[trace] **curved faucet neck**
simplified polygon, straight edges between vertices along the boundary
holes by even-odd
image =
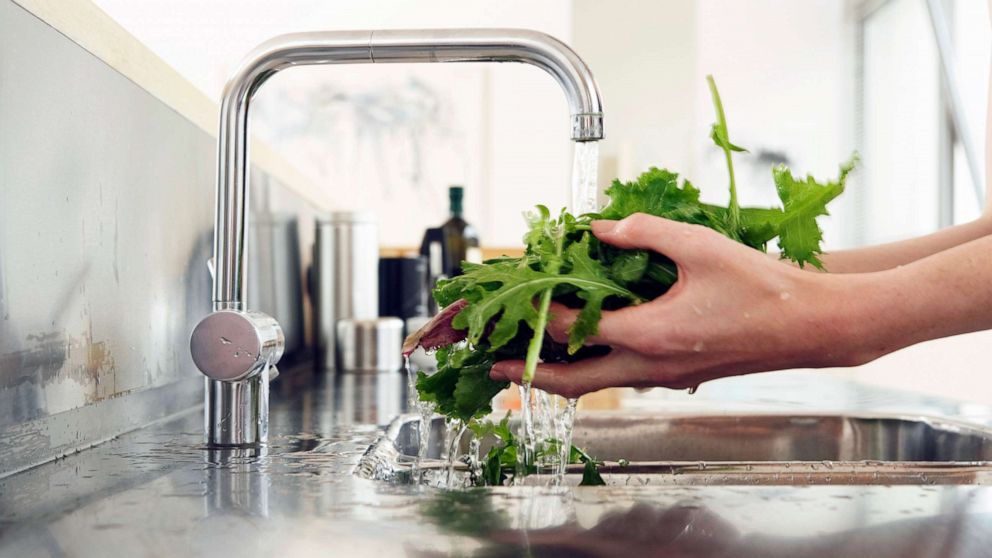
[[[249,160],[248,129],[251,100],[261,85],[274,74],[288,67],[306,65],[364,63],[504,62],[521,62],[539,67],[551,74],[563,88],[571,113],[571,134],[574,141],[596,141],[603,138],[603,118],[601,97],[595,80],[586,64],[567,45],[548,35],[536,31],[513,29],[452,29],[447,30],[334,31],[290,34],[277,37],[259,46],[248,58],[226,86],[221,107],[218,150],[217,203],[214,246],[215,272],[213,296],[214,310],[244,310],[246,306],[246,233],[248,213],[248,188]]]

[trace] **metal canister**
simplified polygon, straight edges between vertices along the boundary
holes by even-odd
[[[376,225],[373,214],[366,212],[336,212],[317,220],[314,250],[313,285],[315,338],[318,365],[325,369],[335,368],[337,362],[336,347],[337,322],[343,318],[372,319],[378,317],[378,263],[379,257]]]
[[[348,372],[398,372],[403,366],[401,347],[403,340],[403,321],[395,317],[383,317],[374,319],[362,319],[344,318],[337,322],[337,349],[340,370]]]

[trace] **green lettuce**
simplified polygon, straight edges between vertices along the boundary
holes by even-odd
[[[423,400],[435,402],[440,413],[466,421],[490,413],[492,397],[509,384],[491,380],[487,374],[496,361],[508,359],[525,359],[524,382],[531,381],[538,362],[568,362],[603,353],[603,348],[585,347],[586,339],[596,334],[602,310],[640,304],[662,295],[678,280],[677,267],[665,255],[643,250],[622,250],[600,242],[590,232],[590,222],[597,219],[620,220],[637,212],[704,226],[755,249],[765,251],[769,242],[777,239],[782,257],[802,267],[808,264],[823,270],[819,217],[827,215],[827,204],[841,194],[857,159],[856,155],[842,165],[838,178],[822,183],[811,176],[799,180],[782,164],[772,169],[772,176],[782,207],[742,208],[738,205],[732,155],[747,151],[731,142],[723,105],[712,77],[708,78],[717,118],[709,137],[724,152],[729,176],[730,200],[726,207],[702,202],[700,190],[674,172],[653,167],[631,182],[615,180],[605,191],[610,202],[597,213],[575,216],[563,210],[556,218],[542,205],[528,217],[529,229],[524,238],[526,248],[523,257],[494,259],[480,264],[463,263],[463,275],[439,282],[433,296],[442,307],[463,299],[468,303],[454,318],[449,326],[466,333],[463,344],[438,351],[439,371],[431,376],[421,374],[416,385]],[[580,310],[565,347],[552,341],[544,332],[552,300]]]

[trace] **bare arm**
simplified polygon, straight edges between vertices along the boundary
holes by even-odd
[[[925,236],[881,245],[842,251],[826,254],[822,258],[826,269],[833,273],[854,273],[887,270],[910,263],[937,253],[992,234],[992,195],[986,195],[986,207],[983,215],[975,221],[947,228]],[[988,103],[986,135],[986,151],[992,150],[992,84],[990,84]],[[992,184],[992,152],[987,155],[986,174],[986,185]]]
[[[768,258],[764,254],[726,238],[707,228],[637,214],[619,222],[595,221],[592,230],[600,240],[619,247],[652,249],[669,256],[679,267],[679,280],[668,293],[648,303],[602,314],[598,332],[589,342],[613,347],[608,355],[575,363],[539,365],[533,384],[538,387],[570,397],[612,386],[687,388],[720,377],[791,368],[812,368],[859,365],[890,352],[925,340],[992,328],[992,236],[979,238],[900,267],[869,273],[828,274],[808,273]],[[561,340],[577,312],[557,306],[549,330],[554,337]],[[519,381],[523,370],[523,361],[498,362],[491,374],[494,379]]]
[[[986,236],[938,253],[899,268],[879,273],[867,274],[873,286],[870,291],[877,301],[868,305],[868,312],[882,313],[877,322],[877,333],[865,333],[867,337],[875,340],[876,345],[868,348],[867,360],[922,341],[992,328],[992,236]]]
[[[833,273],[861,273],[886,270],[902,266],[960,245],[992,234],[992,215],[987,214],[971,222],[946,228],[924,236],[873,246],[827,253],[821,256],[826,271]],[[808,270],[816,270],[810,266]]]

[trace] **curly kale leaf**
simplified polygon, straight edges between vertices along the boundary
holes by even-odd
[[[561,264],[558,273],[535,269],[525,264],[525,260],[503,260],[486,264],[465,266],[463,275],[448,281],[439,289],[448,293],[455,291],[470,303],[451,321],[454,328],[467,330],[467,341],[475,346],[484,340],[489,351],[500,348],[516,337],[522,322],[536,332],[540,316],[539,308],[535,307],[534,300],[548,289],[562,289],[573,294],[585,302],[570,338],[570,345],[574,350],[581,346],[587,334],[595,331],[603,301],[609,297],[617,297],[631,303],[641,302],[641,297],[611,279],[609,269],[589,255],[590,233],[582,233],[582,239],[569,245],[561,256]]]
[[[511,412],[507,411],[504,417],[497,423],[487,420],[477,420],[467,425],[477,439],[482,440],[490,435],[494,438],[491,448],[481,460],[481,475],[476,481],[483,486],[501,486],[518,471],[517,442],[510,425]],[[606,484],[598,469],[602,463],[590,456],[587,452],[573,444],[569,449],[567,456],[569,464],[583,464],[583,475],[579,486],[600,486]],[[547,440],[534,457],[539,460],[543,457],[560,455],[561,441],[554,438]],[[527,474],[535,473],[537,469],[534,462],[524,463],[524,469]]]
[[[780,220],[777,224],[779,240],[783,258],[788,258],[803,266],[808,263],[819,269],[823,269],[823,264],[817,256],[821,253],[822,232],[816,220],[820,216],[828,215],[826,205],[844,191],[846,179],[857,163],[857,156],[853,156],[850,160],[841,166],[839,176],[837,180],[824,183],[818,182],[811,176],[807,176],[805,180],[796,179],[787,167],[780,165],[773,169],[773,175],[779,197],[783,203],[784,209]]]
[[[723,231],[726,225],[712,206],[708,206],[700,201],[700,191],[687,180],[679,181],[679,175],[666,169],[652,167],[633,181],[625,182],[615,180],[605,192],[610,199],[609,204],[595,217],[600,219],[619,220],[636,213],[643,213],[683,222],[703,225]]]
[[[476,351],[466,347],[450,347],[437,350],[438,371],[429,376],[422,372],[418,372],[417,389],[422,400],[433,402],[438,412],[450,417],[466,421],[478,416],[483,416],[491,412],[491,402],[494,396],[509,386],[509,382],[497,382],[490,379],[489,372],[495,361],[494,355],[484,351]]]

